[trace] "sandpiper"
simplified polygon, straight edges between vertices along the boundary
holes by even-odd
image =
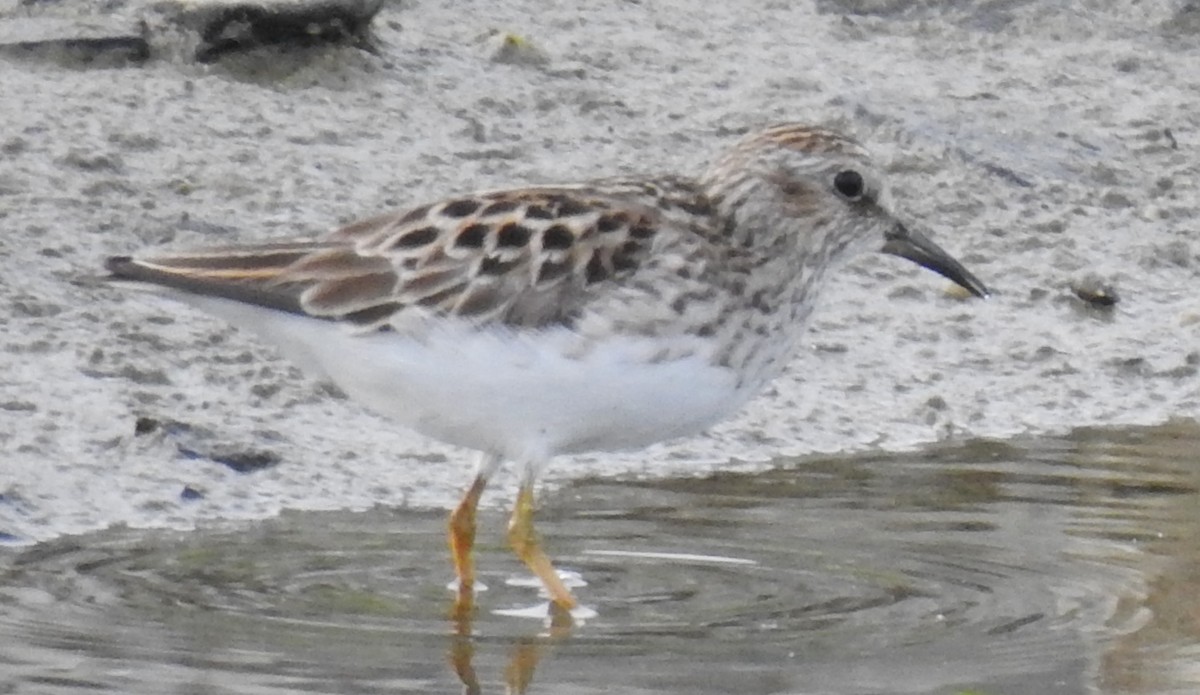
[[[831,129],[786,123],[750,133],[697,178],[674,176],[599,180],[580,184],[530,187],[462,195],[353,223],[316,240],[278,241],[108,258],[106,266],[115,279],[150,287],[257,333],[292,358],[369,407],[426,436],[480,452],[472,483],[449,518],[449,535],[460,606],[470,606],[476,580],[472,556],[478,501],[490,477],[506,459],[521,465],[519,493],[508,525],[508,540],[518,556],[541,581],[557,608],[569,610],[577,603],[541,548],[533,523],[535,479],[554,455],[636,448],[697,433],[729,416],[782,372],[795,355],[819,290],[829,273],[857,250],[873,247],[924,265],[982,298],[987,288],[940,247],[893,216],[885,176],[861,144]]]

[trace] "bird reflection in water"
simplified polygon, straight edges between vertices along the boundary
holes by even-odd
[[[525,693],[532,682],[535,670],[546,649],[570,636],[574,626],[574,620],[569,611],[550,601],[548,629],[541,634],[522,637],[516,640],[505,671],[506,692],[512,694]],[[473,664],[475,651],[475,637],[473,629],[474,607],[472,600],[457,600],[451,615],[453,633],[447,653],[448,662],[463,686],[463,695],[477,695],[483,692]]]

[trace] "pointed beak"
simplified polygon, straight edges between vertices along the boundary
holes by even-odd
[[[905,258],[939,274],[952,281],[978,297],[985,298],[990,294],[986,287],[961,264],[932,241],[919,232],[910,230],[898,221],[885,236],[886,241],[881,250],[885,253]]]

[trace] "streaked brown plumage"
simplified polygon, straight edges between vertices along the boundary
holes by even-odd
[[[788,124],[750,134],[698,178],[665,177],[495,191],[457,197],[353,223],[321,239],[110,258],[106,264],[116,278],[160,287],[174,295],[258,332],[362,401],[426,435],[483,452],[474,483],[450,519],[461,609],[470,606],[475,505],[489,477],[504,458],[524,464],[521,491],[510,525],[510,541],[562,609],[575,604],[539,547],[532,525],[532,488],[538,469],[554,454],[638,447],[701,430],[727,416],[784,370],[797,346],[822,281],[853,249],[873,240],[886,251],[924,264],[982,297],[984,286],[936,245],[893,218],[883,176],[861,145],[831,130]]]

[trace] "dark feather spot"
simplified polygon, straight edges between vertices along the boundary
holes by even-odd
[[[685,312],[687,305],[687,299],[682,296],[674,300],[671,305],[672,310],[681,315]]]
[[[485,257],[480,263],[479,268],[479,274],[484,275],[498,276],[506,274],[518,265],[522,260],[518,259],[506,262],[494,256]]]
[[[527,218],[534,219],[551,219],[554,217],[554,213],[546,207],[538,205],[531,205],[526,208],[525,214]]]
[[[570,262],[566,261],[559,263],[551,262],[547,261],[542,263],[538,271],[537,280],[537,284],[546,284],[564,276],[570,268]]]
[[[702,198],[691,200],[687,200],[679,202],[679,207],[686,213],[697,216],[710,216],[713,212],[713,207],[707,199]]]
[[[599,254],[593,254],[586,267],[585,277],[588,284],[598,282],[607,278],[609,274],[602,261]]]
[[[513,248],[522,247],[526,245],[532,235],[532,230],[522,225],[515,223],[508,223],[499,228],[497,239],[497,247],[504,247]]]
[[[639,224],[631,228],[630,235],[635,239],[643,240],[653,237],[657,230],[652,226],[645,224]]]
[[[406,276],[402,289],[406,297],[423,297],[442,291],[448,287],[462,284],[464,274],[462,269],[454,266],[437,270],[416,271]]]
[[[564,225],[559,224],[551,226],[544,231],[542,237],[542,248],[552,250],[561,250],[570,248],[574,241],[574,236],[569,229]]]
[[[484,217],[494,215],[510,212],[518,208],[521,204],[517,201],[511,200],[498,200],[487,205],[480,211],[479,215]]]
[[[427,216],[429,210],[429,206],[422,206],[413,209],[406,213],[397,221],[397,225],[402,226],[423,219]]]
[[[473,199],[462,199],[447,203],[441,208],[441,213],[452,218],[463,218],[473,213],[481,207],[481,203]]]
[[[481,224],[472,224],[463,228],[459,233],[455,240],[455,245],[459,247],[468,248],[482,248],[487,235],[490,230],[489,226]]]
[[[344,320],[359,326],[365,326],[385,320],[401,309],[401,304],[393,302],[389,302],[346,314],[341,317]]]
[[[417,302],[419,305],[429,307],[442,307],[447,301],[457,297],[462,290],[463,285],[459,284],[421,298]]]
[[[555,207],[558,215],[563,216],[571,216],[584,214],[590,211],[589,207],[571,196],[553,196],[550,201]]]
[[[716,325],[712,323],[708,323],[699,327],[696,332],[696,335],[700,337],[709,337],[714,335],[716,331]]]
[[[427,226],[406,233],[400,236],[391,246],[394,249],[410,249],[425,246],[436,240],[440,233],[440,229],[433,226]]]
[[[602,215],[597,221],[596,226],[599,232],[606,233],[616,231],[622,228],[625,223],[624,217],[618,214]]]
[[[468,289],[465,294],[458,301],[454,308],[454,314],[465,317],[477,316],[493,309],[497,306],[497,295],[494,288],[476,285]]]
[[[686,267],[682,267],[684,268],[679,268],[676,272],[676,274],[679,278],[687,280],[692,278],[692,273],[690,269]]]
[[[766,297],[766,290],[758,290],[752,296],[750,302],[751,307],[764,314],[769,314],[772,312],[772,308]]]
[[[613,253],[612,260],[613,267],[615,271],[619,271],[632,270],[638,266],[638,261],[636,257],[641,250],[641,246],[635,242],[630,241],[623,244],[620,249]]]

